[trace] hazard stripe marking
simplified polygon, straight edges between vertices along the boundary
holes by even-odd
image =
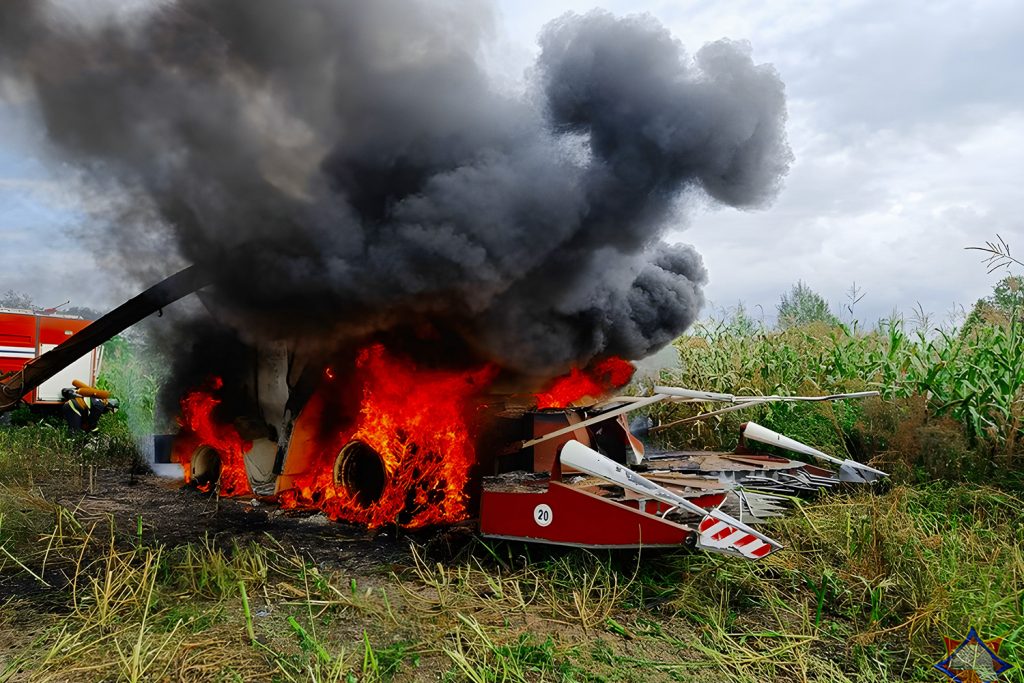
[[[731,536],[735,531],[733,528],[726,526],[715,533],[710,535],[711,540],[716,542],[720,542],[724,541],[727,537]]]
[[[733,532],[725,537],[721,540],[721,544],[726,547],[730,546],[734,546],[737,541],[743,538],[748,535],[745,531],[738,530],[734,530]]]
[[[758,559],[767,555],[775,549],[773,544],[765,541],[752,533],[733,527],[709,515],[703,518],[698,525],[700,536],[699,543],[705,547],[729,551],[752,559]]]
[[[746,536],[737,541],[733,544],[735,547],[740,548],[749,544],[753,541],[758,540],[756,537],[748,533]]]

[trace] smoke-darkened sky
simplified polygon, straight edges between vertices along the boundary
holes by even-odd
[[[755,63],[773,63],[787,87],[789,140],[795,159],[777,202],[766,210],[748,211],[702,202],[672,214],[669,238],[694,244],[710,273],[706,295],[713,306],[729,306],[740,300],[771,317],[779,294],[800,277],[838,306],[853,280],[867,292],[856,313],[869,322],[896,307],[907,310],[917,302],[941,318],[954,302],[969,305],[995,282],[964,247],[1001,234],[1014,244],[1024,244],[1024,229],[1016,207],[1017,183],[1024,166],[1019,36],[1024,13],[1015,3],[927,4],[854,3],[838,6],[771,3],[694,5],[612,2],[604,5],[615,14],[645,10],[684,43],[690,54],[721,37],[750,41]],[[72,298],[78,304],[108,306],[132,289],[82,251],[68,229],[79,225],[82,212],[108,200],[91,188],[83,197],[69,181],[70,168],[42,154],[42,135],[22,91],[8,83],[4,86],[0,116],[0,225],[13,266],[0,275],[0,289],[25,289],[46,305]],[[482,40],[486,68],[510,93],[525,90],[525,71],[535,68],[540,27],[565,10],[588,11],[590,2],[502,2]],[[79,10],[90,3],[64,2]]]
[[[47,157],[75,168],[85,193],[110,194],[110,206],[93,205],[84,244],[139,287],[159,277],[175,262],[196,263],[214,272],[214,289],[206,300],[215,314],[253,340],[316,344],[324,351],[361,343],[382,332],[434,348],[441,338],[452,360],[474,357],[526,375],[556,374],[608,354],[637,360],[659,350],[693,323],[702,308],[706,270],[693,246],[662,240],[680,212],[696,201],[742,209],[765,208],[777,195],[792,159],[786,136],[785,88],[773,66],[755,63],[747,43],[719,39],[691,53],[651,16],[617,17],[607,12],[567,13],[543,26],[526,90],[513,94],[492,82],[483,53],[495,27],[494,7],[484,1],[380,0],[371,4],[317,0],[292,5],[266,0],[173,0],[127,18],[93,11],[86,22],[61,2],[10,0],[0,7],[0,73],[21,93],[46,136]]]

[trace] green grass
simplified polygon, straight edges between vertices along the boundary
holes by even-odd
[[[0,483],[32,486],[40,478],[59,476],[80,480],[83,476],[83,467],[91,465],[121,469],[126,471],[138,462],[139,455],[134,437],[116,416],[108,415],[101,418],[99,434],[86,434],[69,430],[60,419],[35,416],[35,420],[27,424],[0,426]]]

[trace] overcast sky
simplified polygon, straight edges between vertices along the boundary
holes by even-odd
[[[1001,235],[1024,255],[1024,218],[1018,204],[1024,179],[1024,6],[1021,2],[787,2],[594,2],[570,0],[504,0],[499,2],[495,35],[487,63],[503,86],[518,87],[536,52],[536,35],[545,22],[566,11],[584,12],[598,5],[617,14],[647,12],[663,22],[691,52],[721,36],[750,41],[756,61],[774,63],[787,87],[790,143],[796,158],[781,195],[771,208],[749,212],[692,205],[669,238],[694,244],[703,255],[712,280],[706,291],[711,308],[731,307],[741,300],[756,314],[772,321],[779,295],[801,278],[840,308],[853,281],[867,294],[857,307],[857,317],[871,323],[896,308],[908,312],[918,302],[940,322],[956,303],[968,306],[991,290],[999,275],[987,275],[978,254],[963,249]],[[81,248],[74,234],[81,200],[67,180],[69,171],[41,155],[41,136],[29,111],[13,92],[0,88],[0,232],[4,257],[0,288],[26,291],[45,306],[72,299],[74,304],[108,307],[126,293],[115,278]]]

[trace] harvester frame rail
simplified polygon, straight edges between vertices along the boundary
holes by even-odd
[[[737,396],[721,394],[716,398],[696,398],[680,392],[690,390],[677,390],[671,387],[657,386],[654,390],[659,393],[681,398],[680,402],[710,402],[731,403],[729,406],[700,414],[682,418],[652,427],[647,431],[652,434],[681,425],[699,421],[752,406],[775,402],[823,402],[850,399],[874,397],[881,394],[877,391],[868,391],[834,394],[822,396],[783,396],[779,395],[761,396]]]
[[[725,408],[686,418],[651,428],[650,432],[659,431],[680,424],[709,418],[724,413],[755,405],[772,402],[810,402],[831,401],[879,396],[879,391],[870,391],[835,394],[823,396],[736,396],[711,392],[703,392],[680,388],[657,386],[652,396],[644,397],[622,397],[622,405],[618,406],[578,423],[547,433],[542,436],[522,442],[520,448],[528,448],[574,431],[662,401],[681,402],[726,402],[735,404]]]

